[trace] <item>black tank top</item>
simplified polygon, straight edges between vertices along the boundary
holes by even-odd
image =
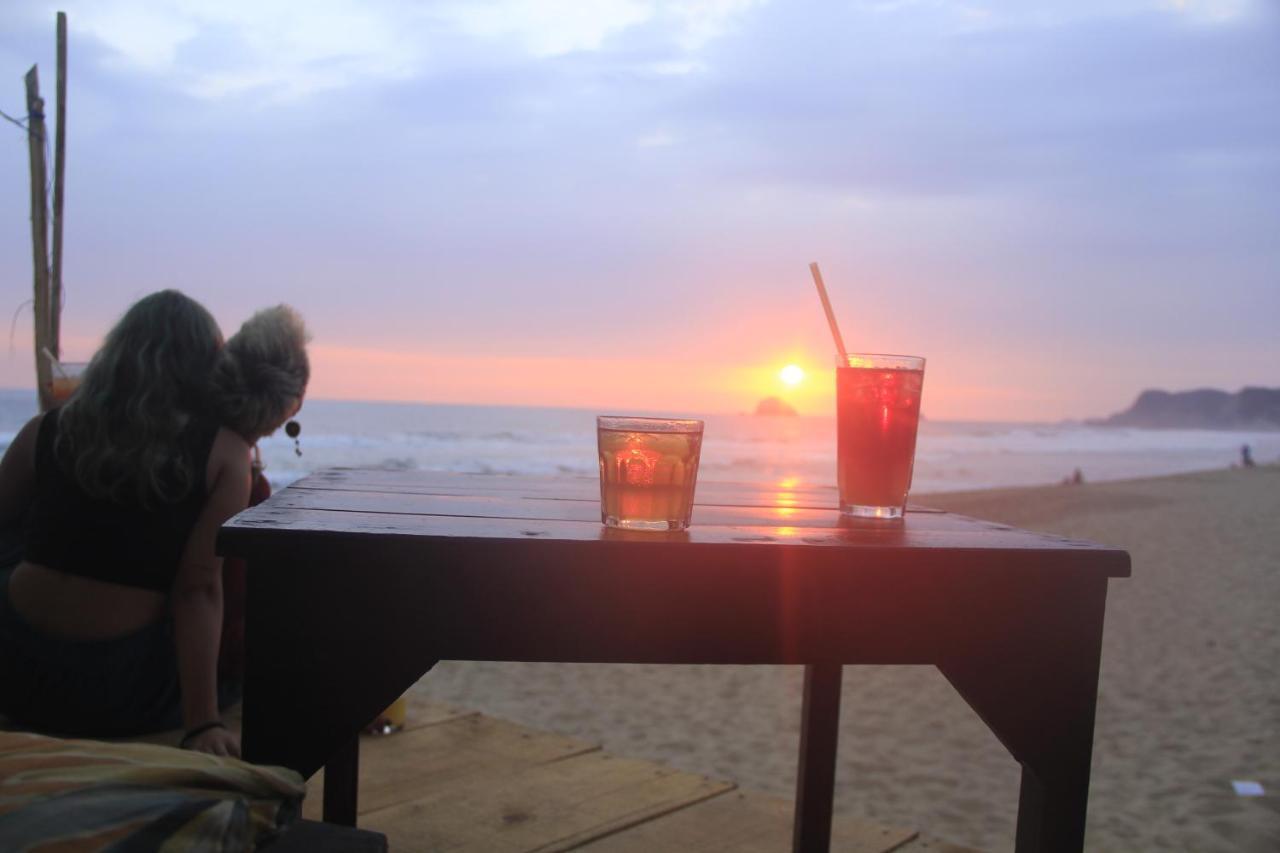
[[[180,501],[144,508],[137,504],[121,503],[89,497],[55,460],[54,449],[59,410],[52,409],[43,417],[38,433],[35,467],[36,495],[25,522],[25,558],[30,562],[84,577],[168,593],[174,580],[185,544],[207,497],[205,472],[217,427],[195,421],[182,437],[183,452],[194,462],[195,478],[191,491]]]

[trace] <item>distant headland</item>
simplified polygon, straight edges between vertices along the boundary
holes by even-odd
[[[1152,389],[1143,391],[1128,409],[1106,418],[1087,421],[1092,425],[1149,428],[1234,429],[1280,429],[1280,388],[1246,387],[1236,393],[1213,389],[1174,392]]]

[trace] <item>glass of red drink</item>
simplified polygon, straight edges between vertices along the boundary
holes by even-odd
[[[871,354],[848,354],[839,359],[836,372],[837,406],[838,483],[840,510],[843,514],[857,517],[887,519],[900,518],[904,512],[912,475],[925,362],[921,357]]]
[[[690,523],[704,425],[701,420],[606,416],[597,417],[602,522],[609,527],[645,530],[684,530]]]

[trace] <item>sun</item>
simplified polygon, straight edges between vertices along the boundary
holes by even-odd
[[[802,368],[794,364],[789,364],[779,372],[779,377],[784,384],[791,386],[797,385],[805,378],[805,373]]]

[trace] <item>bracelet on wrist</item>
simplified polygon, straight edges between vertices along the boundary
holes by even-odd
[[[206,732],[215,728],[227,729],[226,725],[220,720],[213,720],[208,722],[194,727],[187,731],[179,742],[179,747],[185,749],[193,739]]]

